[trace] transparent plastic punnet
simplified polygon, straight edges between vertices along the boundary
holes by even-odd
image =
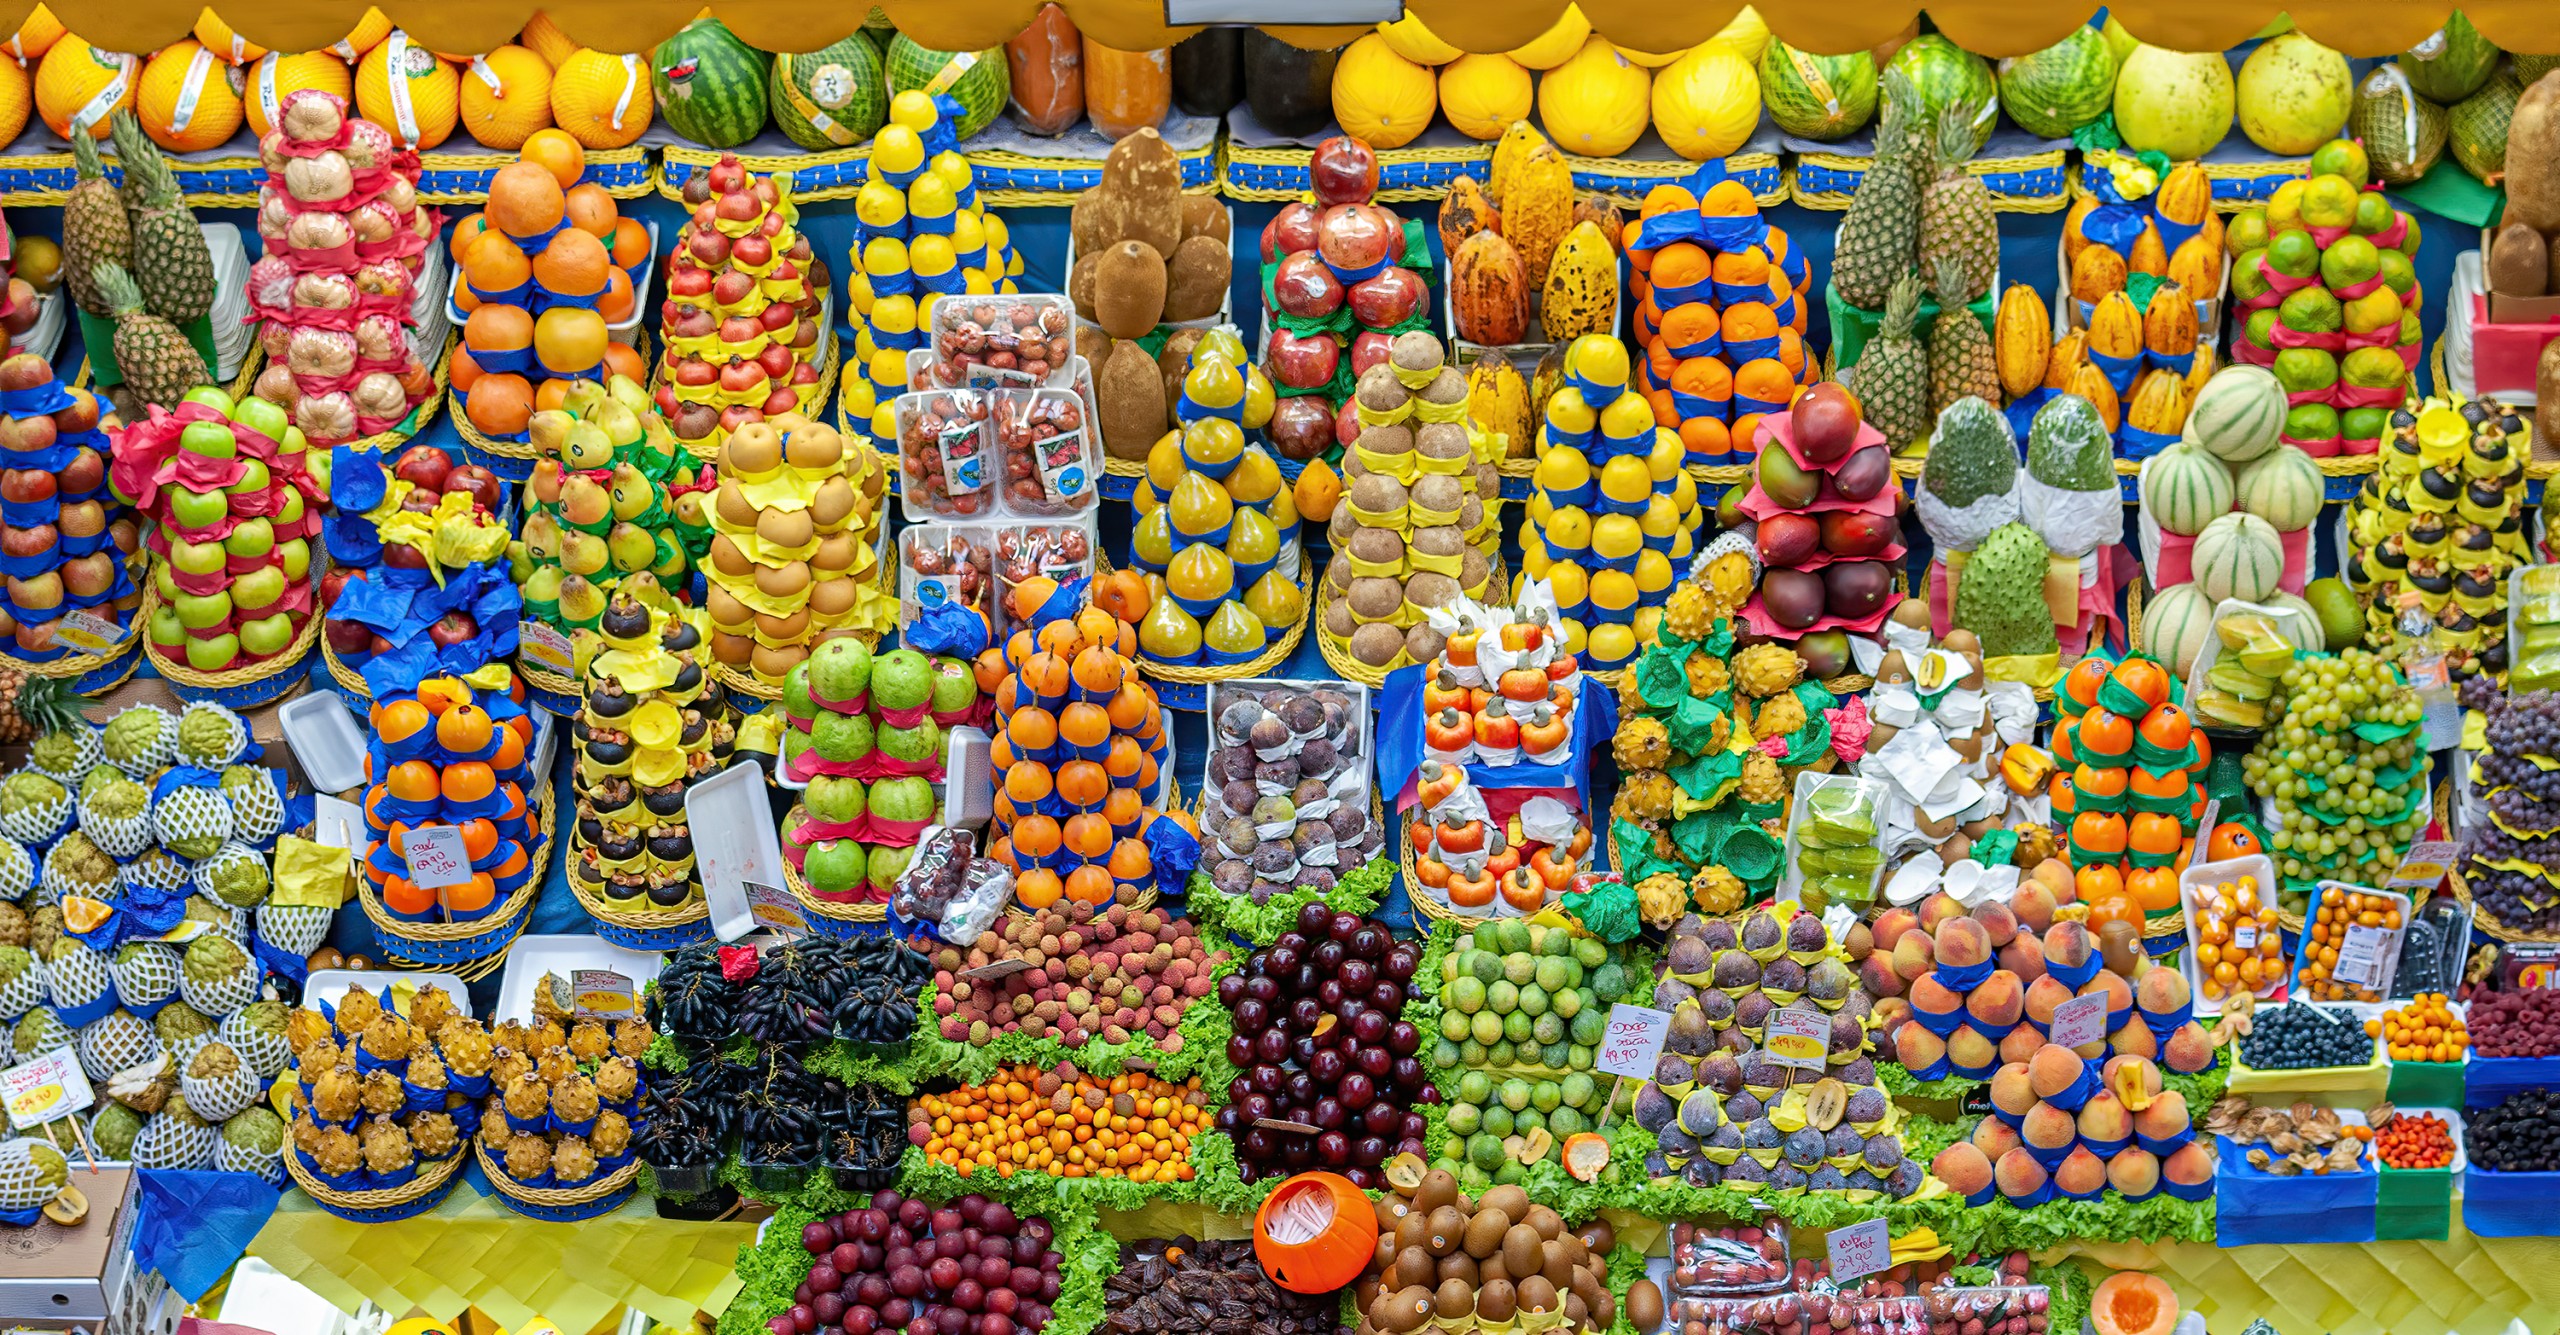
[[[2536,565],[2514,569],[2509,574],[2507,643],[2510,691],[2522,692],[2560,686],[2560,565]]]
[[[1784,876],[1776,898],[1797,900],[1818,911],[1837,903],[1861,912],[1871,905],[1884,863],[1877,841],[1881,827],[1880,812],[1889,790],[1883,780],[1846,775],[1801,773],[1797,777],[1784,848]]]
[[[1028,518],[1054,518],[1091,512],[1099,506],[1102,463],[1097,433],[1084,399],[1072,389],[1044,389],[999,392],[995,423],[1003,483],[998,506],[1004,514]]]
[[[2044,1284],[1986,1287],[1962,1287],[1934,1290],[1921,1298],[1931,1328],[1947,1327],[1964,1331],[1978,1331],[1982,1335],[2041,1335],[2049,1329],[2050,1291]]]
[[[899,501],[909,523],[941,519],[980,519],[992,517],[996,505],[993,417],[997,406],[991,390],[941,389],[900,395],[893,403],[903,484]]]
[[[933,303],[932,320],[935,383],[942,386],[997,389],[1072,388],[1074,368],[1073,311],[1064,297],[1054,293],[949,297]]]
[[[1673,1227],[1670,1254],[1673,1292],[1679,1296],[1733,1296],[1771,1292],[1788,1286],[1791,1271],[1789,1230],[1784,1221],[1772,1215],[1761,1225],[1680,1222]]]

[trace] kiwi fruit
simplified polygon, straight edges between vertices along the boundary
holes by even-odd
[[[1436,1278],[1444,1283],[1452,1279],[1461,1279],[1467,1283],[1471,1291],[1480,1282],[1480,1271],[1477,1259],[1463,1250],[1439,1259],[1436,1268]]]
[[[1615,1248],[1614,1230],[1604,1218],[1596,1217],[1576,1232],[1575,1236],[1579,1238],[1589,1252],[1604,1256]]]
[[[1561,1298],[1555,1286],[1541,1275],[1530,1275],[1517,1283],[1516,1292],[1520,1309],[1529,1312],[1552,1312],[1560,1310]]]
[[[1411,1286],[1383,1296],[1370,1314],[1380,1330],[1388,1335],[1400,1335],[1417,1329],[1430,1319],[1434,1310],[1433,1290],[1419,1286]]]
[[[1353,1289],[1354,1308],[1364,1313],[1363,1324],[1367,1324],[1365,1313],[1376,1304],[1383,1290],[1378,1271],[1364,1276]]]
[[[1551,1209],[1542,1205],[1531,1205],[1522,1220],[1534,1230],[1542,1242],[1556,1239],[1565,1232],[1561,1218]]]
[[[1538,1274],[1560,1291],[1568,1287],[1578,1267],[1563,1245],[1563,1239],[1545,1243],[1542,1248],[1542,1259]]]
[[[1385,1281],[1399,1289],[1418,1285],[1427,1287],[1437,1282],[1435,1258],[1426,1249],[1413,1248],[1397,1251]]]
[[[1520,1276],[1532,1276],[1540,1273],[1543,1263],[1542,1243],[1533,1225],[1525,1222],[1510,1227],[1505,1233],[1501,1255],[1509,1274]]]
[[[1435,1315],[1445,1320],[1453,1320],[1471,1315],[1474,1307],[1475,1290],[1463,1280],[1452,1278],[1440,1284],[1435,1293],[1434,1304]]]
[[[1397,1225],[1410,1210],[1410,1204],[1399,1195],[1391,1192],[1381,1195],[1375,1204],[1375,1211],[1381,1232],[1391,1234]]]
[[[1394,1237],[1395,1247],[1398,1252],[1410,1249],[1426,1249],[1426,1241],[1430,1234],[1428,1216],[1421,1209],[1415,1209],[1406,1214],[1397,1224]]]
[[[1567,1292],[1563,1299],[1563,1313],[1565,1320],[1565,1328],[1571,1330],[1585,1329],[1589,1312],[1585,1299],[1579,1293]]]
[[[1570,1292],[1578,1297],[1588,1310],[1597,1310],[1597,1305],[1606,1294],[1606,1287],[1592,1275],[1588,1269],[1576,1269],[1572,1274],[1568,1287]]]
[[[1631,1286],[1626,1297],[1627,1317],[1639,1332],[1653,1332],[1661,1326],[1665,1317],[1664,1299],[1660,1288],[1650,1279],[1638,1279]]]
[[[1582,1268],[1590,1257],[1590,1250],[1580,1237],[1570,1232],[1549,1242],[1546,1247],[1552,1252],[1561,1252],[1570,1268]]]
[[[1479,1209],[1498,1209],[1513,1222],[1523,1221],[1531,1205],[1524,1189],[1515,1183],[1492,1186],[1484,1194],[1479,1204]]]
[[[1495,1254],[1478,1260],[1479,1283],[1490,1283],[1497,1280],[1508,1281],[1510,1277],[1508,1267],[1500,1251],[1496,1250]]]
[[[1373,1255],[1371,1266],[1372,1270],[1383,1274],[1392,1268],[1400,1254],[1395,1245],[1395,1238],[1392,1231],[1382,1231],[1379,1236],[1378,1243]]]
[[[1460,1246],[1468,1221],[1453,1205],[1443,1205],[1431,1211],[1427,1218],[1427,1229],[1424,1245],[1433,1259],[1450,1254]]]
[[[1455,1175],[1445,1169],[1433,1169],[1425,1173],[1413,1196],[1413,1210],[1426,1215],[1442,1206],[1454,1206],[1458,1197],[1458,1184]]]
[[[1496,1207],[1482,1205],[1469,1223],[1464,1235],[1462,1245],[1466,1255],[1477,1258],[1489,1257],[1499,1250],[1511,1223],[1507,1213]]]
[[[1507,1279],[1487,1279],[1480,1285],[1476,1295],[1475,1312],[1480,1322],[1489,1328],[1498,1329],[1508,1324],[1517,1313],[1517,1304],[1514,1286]]]

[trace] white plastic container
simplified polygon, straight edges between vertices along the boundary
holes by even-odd
[[[314,1008],[323,1001],[334,1007],[349,990],[360,987],[378,993],[387,988],[393,989],[395,1001],[403,1000],[403,990],[413,996],[416,989],[431,985],[439,987],[446,992],[458,1012],[467,1017],[473,1015],[468,984],[457,975],[445,972],[419,972],[388,970],[339,970],[314,970],[304,988],[304,1006]]]
[[[304,694],[278,708],[278,718],[289,746],[316,790],[336,795],[363,787],[366,737],[343,699],[333,690],[315,690]]]
[[[1001,478],[993,426],[995,394],[984,389],[935,389],[899,395],[893,406],[902,474],[898,500],[902,520],[910,525],[931,522],[979,525],[997,518]],[[976,485],[962,490],[946,488],[928,500],[912,475],[904,474],[903,465],[911,432],[936,442],[944,461],[944,477],[978,478]],[[968,510],[934,508],[938,505],[956,505],[965,500],[976,508]]]
[[[2255,878],[2262,902],[2271,904],[2279,885],[2272,861],[2262,853],[2214,862],[2192,863],[2180,872],[2178,884],[2185,915],[2187,947],[2180,955],[2180,964],[2189,985],[2194,1013],[2202,1018],[2221,1015],[2225,1001],[2207,997],[2199,974],[2198,949],[2203,943],[2199,918],[2215,885],[2247,875]],[[2290,983],[2291,963],[2280,954],[2275,957],[2283,967],[2253,993],[2261,1003],[2284,1000]],[[2223,948],[2238,948],[2236,942],[2227,942]]]
[[[647,983],[656,978],[664,959],[663,952],[625,949],[594,935],[528,935],[519,938],[507,957],[493,1014],[498,1019],[530,1019],[537,987],[546,973],[574,982],[573,973],[582,970],[605,970],[630,980],[634,1011],[625,1016],[598,1015],[602,1019],[637,1018],[637,1002]]]
[[[747,888],[750,883],[779,893],[785,882],[778,830],[765,791],[766,771],[760,762],[744,759],[686,790],[685,817],[693,832],[698,872],[716,936],[723,941],[734,941],[755,929]]]

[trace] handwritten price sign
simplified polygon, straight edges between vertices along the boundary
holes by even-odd
[[[1889,1225],[1885,1219],[1877,1218],[1829,1231],[1826,1241],[1831,1278],[1836,1282],[1844,1282],[1888,1269],[1892,1266]]]
[[[463,884],[472,876],[470,861],[459,827],[449,825],[425,825],[412,828],[405,837],[402,850],[411,882],[421,888],[433,889]]]
[[[1830,1019],[1827,1015],[1790,1009],[1773,1012],[1768,1016],[1764,1030],[1764,1050],[1773,1061],[1784,1066],[1819,1071],[1826,1065],[1830,1034]]]
[[[2053,1015],[2050,1028],[2050,1041],[2065,1047],[2076,1047],[2103,1040],[2107,1032],[2108,1007],[2106,994],[2102,992],[2076,997],[2059,1005]]]
[[[43,1124],[86,1108],[94,1103],[94,1093],[72,1048],[61,1048],[0,1073],[0,1101],[12,1123],[22,1127]]]
[[[1641,1080],[1652,1079],[1666,1039],[1670,1015],[1664,1010],[1613,1003],[1596,1061],[1596,1068],[1605,1073]]]

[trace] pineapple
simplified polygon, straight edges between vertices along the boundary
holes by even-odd
[[[1889,444],[1897,449],[1926,440],[1933,424],[1929,359],[1914,333],[1922,286],[1916,274],[1907,271],[1892,284],[1879,334],[1865,344],[1854,372],[1854,388],[1866,420],[1884,434]],[[1993,385],[1997,386],[1995,364]]]
[[[104,319],[116,311],[103,291],[96,275],[97,265],[125,266],[132,262],[134,242],[125,207],[107,178],[93,137],[86,134],[72,135],[77,179],[63,206],[63,270],[76,304],[87,313]]]
[[[115,358],[129,393],[148,406],[174,407],[189,390],[208,384],[211,379],[201,355],[174,324],[148,312],[134,279],[123,268],[103,262],[91,270],[116,322],[113,340]]]
[[[1709,914],[1732,913],[1742,908],[1745,896],[1745,886],[1735,874],[1722,865],[1710,865],[1699,870],[1690,883],[1689,892],[1698,912]]]
[[[1744,803],[1755,806],[1768,806],[1783,803],[1787,795],[1786,784],[1775,757],[1755,748],[1746,755],[1740,778],[1739,794]]]
[[[83,1068],[93,1082],[103,1084],[116,1073],[151,1060],[160,1054],[160,1044],[148,1025],[129,1011],[120,1008],[84,1027],[79,1033],[77,1045]]]
[[[176,178],[156,144],[145,135],[129,110],[118,110],[111,118],[111,129],[126,176],[128,218],[133,242],[133,274],[149,311],[179,327],[208,314],[216,290],[210,255],[201,227],[182,200]]]
[[[1917,254],[1920,235],[1922,173],[1926,165],[1926,152],[1914,131],[1913,113],[1925,103],[1901,70],[1888,67],[1883,76],[1882,107],[1876,137],[1875,159],[1862,179],[1839,226],[1835,256],[1835,283],[1844,299],[1863,310],[1883,308],[1897,279],[1908,270]]]
[[[1746,647],[1735,654],[1730,668],[1744,695],[1754,698],[1767,698],[1788,690],[1803,679],[1804,661],[1792,650],[1780,645],[1765,642]]]
[[[0,668],[0,743],[30,742],[29,764],[62,780],[78,776],[96,763],[98,756],[96,730],[79,714],[83,699],[72,692],[65,680],[30,675],[18,668]]]
[[[1920,200],[1919,256],[1927,268],[1954,262],[1959,276],[1951,295],[1945,282],[1939,284],[1941,308],[1950,311],[1986,296],[1996,278],[1999,239],[1991,197],[1983,182],[1965,169],[1973,141],[1971,123],[1960,104],[1943,108],[1936,133],[1936,167]]]
[[[1960,399],[1974,396],[1995,407],[2003,401],[1996,354],[1987,331],[1959,299],[1961,286],[1967,280],[1963,261],[1942,257],[1936,261],[1932,276],[1942,312],[1933,325],[1928,351],[1930,385],[1929,406],[1932,418]]]

